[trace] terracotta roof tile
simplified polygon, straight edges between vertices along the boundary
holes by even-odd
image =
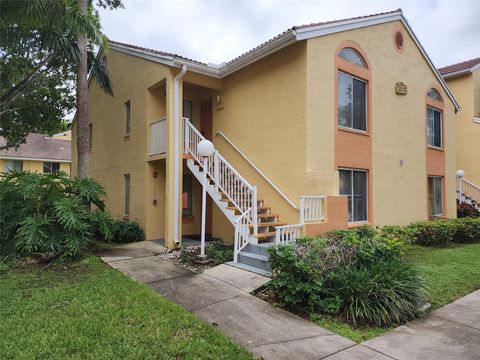
[[[67,140],[55,139],[52,138],[47,135],[31,133],[27,136],[26,143],[22,144],[18,149],[12,148],[4,150],[0,150],[0,157],[20,158],[44,159],[62,161],[71,161],[71,142]],[[0,137],[0,146],[7,144],[4,138]]]
[[[457,72],[468,70],[479,64],[480,64],[480,57],[478,58],[472,59],[444,67],[438,69],[441,75],[446,75]]]
[[[192,62],[204,65],[206,65],[206,64],[186,57],[176,54],[162,51],[143,47],[111,40],[109,39],[108,41],[109,43],[118,45],[134,49],[153,53],[158,55],[165,56],[174,57],[178,58]]]

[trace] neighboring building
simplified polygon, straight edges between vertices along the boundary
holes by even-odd
[[[71,158],[71,141],[67,140],[60,140],[47,135],[31,133],[27,136],[26,143],[22,144],[18,149],[12,148],[5,150],[0,150],[0,171],[7,171],[11,170],[20,171],[29,171],[43,173],[49,173],[63,171],[70,174]],[[0,147],[4,146],[6,142],[4,138],[0,137]]]
[[[139,220],[149,239],[164,239],[170,248],[180,243],[182,235],[200,234],[201,206],[201,167],[197,146],[202,137],[212,140],[218,152],[210,161],[206,232],[230,242],[235,238],[240,260],[248,263],[254,243],[276,239],[276,230],[288,241],[300,233],[317,234],[330,229],[370,225],[405,224],[434,217],[456,217],[454,116],[458,105],[400,11],[370,16],[294,27],[233,60],[218,66],[204,64],[173,54],[110,41],[107,60],[116,96],[109,97],[93,81],[90,85],[91,175],[107,188],[107,209],[116,217]],[[73,143],[77,137],[73,124]]]
[[[71,141],[71,130],[66,130],[66,131],[56,134],[52,135],[52,138],[57,139],[66,140]]]
[[[480,58],[477,58],[438,69],[460,104],[462,109],[456,117],[455,123],[456,137],[456,163],[457,169],[464,170],[465,174],[462,183],[462,190],[467,198],[467,200],[474,200],[480,209]]]

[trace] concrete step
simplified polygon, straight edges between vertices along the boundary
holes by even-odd
[[[235,263],[233,261],[225,263],[230,266],[235,267],[261,275],[268,277],[271,277],[272,274],[271,271],[260,269],[241,263]]]
[[[270,271],[270,269],[268,263],[268,257],[265,255],[243,251],[241,251],[238,255],[238,262],[247,265],[260,269],[268,271]]]
[[[261,255],[268,256],[267,249],[271,246],[275,246],[275,242],[264,242],[266,243],[254,244],[250,244],[252,243],[247,244],[243,250],[242,251],[259,254]]]

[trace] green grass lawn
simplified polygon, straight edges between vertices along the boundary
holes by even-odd
[[[411,246],[406,255],[419,266],[429,290],[429,301],[434,309],[440,307],[449,303],[460,297],[480,288],[480,244],[467,244],[463,245],[457,245],[446,248],[435,248],[419,246]],[[319,325],[333,332],[357,342],[361,342],[380,335],[390,330],[390,328],[372,327],[356,328],[335,318],[322,315],[316,315],[311,319]]]
[[[0,358],[5,359],[197,359],[254,359],[251,354],[215,329],[147,287],[132,280],[102,263],[97,257],[89,257],[79,263],[40,272],[38,267],[16,268],[0,276]]]

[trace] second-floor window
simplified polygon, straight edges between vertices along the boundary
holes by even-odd
[[[427,109],[427,139],[428,145],[433,147],[442,148],[442,112],[432,107],[428,106]]]
[[[60,163],[52,162],[44,162],[43,165],[43,173],[45,174],[58,173],[60,170]]]
[[[367,83],[362,80],[343,72],[339,71],[338,74],[338,125],[344,128],[348,128],[361,131],[367,131]]]
[[[130,101],[126,101],[128,102],[125,102],[125,134],[128,135],[130,134],[131,130],[131,106]]]

